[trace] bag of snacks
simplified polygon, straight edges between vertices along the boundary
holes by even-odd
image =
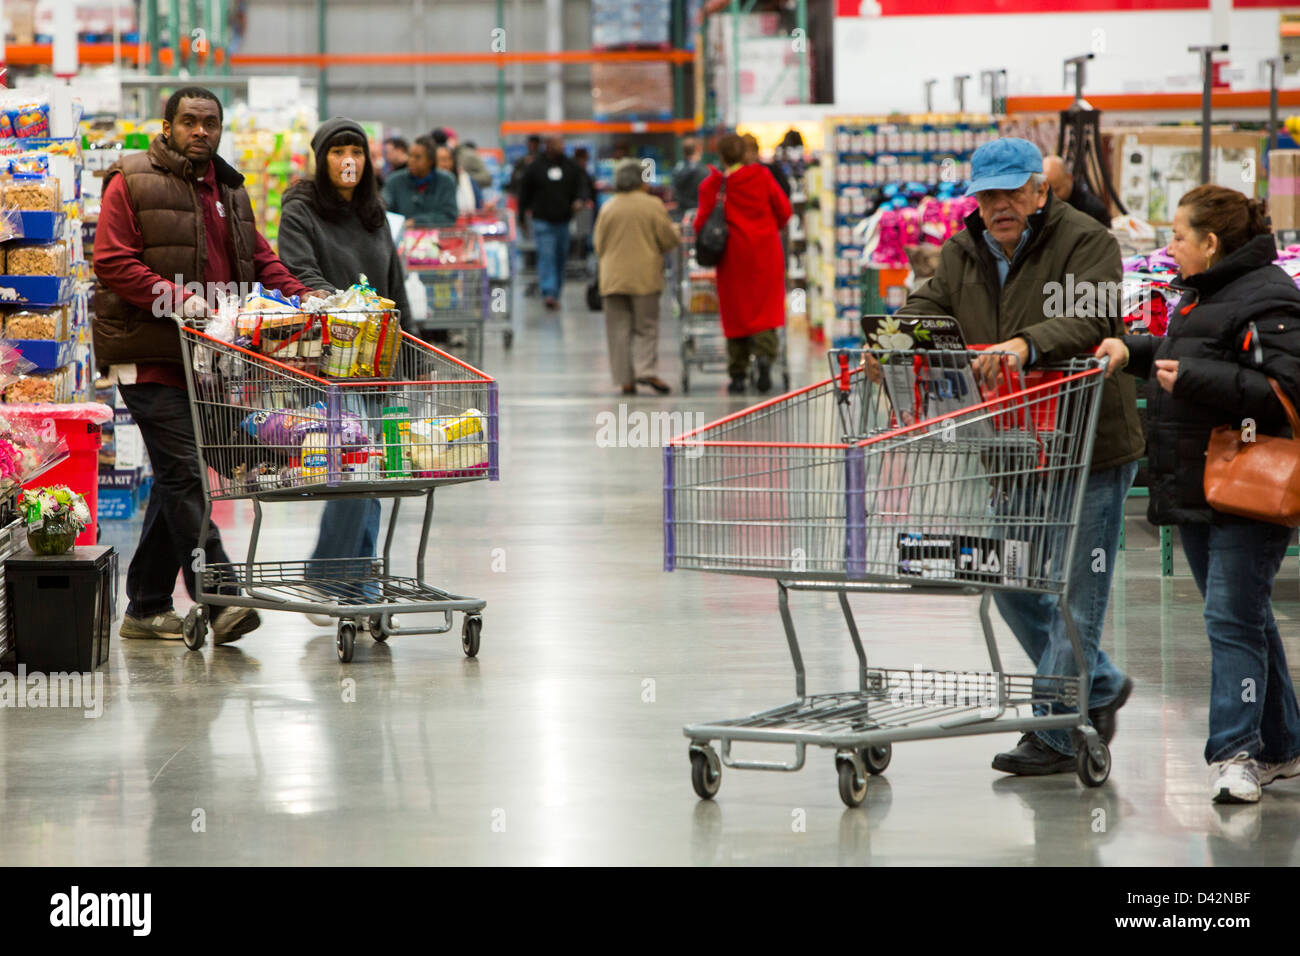
[[[10,404],[23,403],[66,402],[70,399],[73,372],[72,366],[48,372],[33,372],[22,375],[4,389],[4,402]]]
[[[31,152],[19,154],[8,161],[8,174],[35,175],[40,176],[49,174],[49,159],[47,153],[38,153]]]
[[[65,340],[70,332],[66,306],[60,308],[23,310],[9,314],[4,320],[4,338],[22,340]]]
[[[27,174],[15,174],[4,184],[3,193],[4,204],[10,208],[26,211],[49,211],[54,212],[59,210],[61,193],[58,178],[50,176]]]
[[[64,276],[68,274],[67,246],[61,242],[43,244],[15,245],[8,248],[6,256],[6,275],[43,276]]]
[[[48,138],[50,134],[49,109],[49,102],[30,102],[8,111],[15,137],[20,138]]]

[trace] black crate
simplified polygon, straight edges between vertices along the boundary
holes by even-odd
[[[60,556],[39,556],[24,547],[6,561],[5,569],[9,624],[18,663],[26,665],[28,672],[91,672],[108,663],[111,628],[116,615],[117,553],[111,546],[84,546]]]

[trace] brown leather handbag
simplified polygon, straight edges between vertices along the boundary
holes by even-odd
[[[1286,413],[1294,437],[1288,438],[1255,434],[1252,441],[1243,440],[1242,431],[1227,425],[1217,427],[1212,431],[1207,450],[1204,477],[1204,490],[1207,501],[1215,510],[1265,522],[1294,527],[1300,526],[1300,419],[1293,404],[1273,378],[1268,380]]]

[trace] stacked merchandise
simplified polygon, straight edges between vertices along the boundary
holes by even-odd
[[[671,0],[593,0],[591,5],[592,27],[592,47],[598,50],[625,48],[667,48],[670,43]]]
[[[665,62],[631,62],[627,63],[593,63],[591,70],[593,114],[597,122],[618,121],[659,121],[672,119],[673,100],[671,66]],[[592,47],[598,50],[669,48],[671,0],[594,0],[592,7]]]
[[[2,398],[7,403],[87,401],[92,377],[88,307],[90,274],[82,255],[80,201],[80,151],[76,141],[32,137],[9,144],[0,141],[0,200],[10,227],[2,232],[3,273],[0,277],[0,303],[3,307],[3,333],[35,367],[29,374],[5,388]]]
[[[848,340],[856,336],[862,309],[880,304],[864,300],[859,270],[866,252],[875,266],[907,274],[906,246],[926,240],[939,244],[960,226],[966,211],[961,199],[974,149],[998,136],[996,124],[986,115],[926,115],[893,117],[826,117],[820,207],[811,266],[815,271],[814,299],[809,310],[814,336]],[[902,283],[884,275],[890,289],[900,288]],[[868,226],[878,226],[875,237],[869,235]]]
[[[1268,152],[1269,174],[1268,211],[1274,230],[1280,232],[1300,229],[1300,150],[1290,149],[1279,149]]]
[[[259,230],[274,248],[277,244],[282,195],[293,182],[310,175],[314,158],[310,143],[312,134],[317,124],[315,110],[303,107],[287,112],[268,113],[237,105],[227,116],[227,138],[233,149],[231,162],[245,177],[244,184],[251,201]]]

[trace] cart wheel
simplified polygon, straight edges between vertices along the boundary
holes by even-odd
[[[1109,776],[1111,765],[1111,755],[1108,747],[1103,741],[1099,744],[1103,755],[1100,763],[1096,760],[1086,746],[1080,746],[1077,750],[1077,768],[1078,776],[1086,787],[1098,787],[1105,783]]]
[[[340,621],[338,627],[336,638],[336,648],[339,661],[346,664],[352,660],[355,642],[356,629],[355,624],[349,621]]]
[[[207,628],[207,622],[206,615],[201,605],[195,605],[190,609],[182,623],[182,632],[185,645],[189,650],[200,650],[206,642]]]
[[[482,624],[481,617],[465,615],[462,631],[462,647],[466,657],[475,658],[479,650]]]
[[[368,629],[373,640],[380,643],[386,642],[389,636],[387,615],[377,614],[370,617],[368,623]]]
[[[711,760],[709,754],[702,750],[692,750],[690,755],[692,784],[695,791],[701,799],[712,799],[719,790],[721,781],[721,768],[716,765],[716,758]]]
[[[892,744],[888,744],[864,748],[858,752],[868,773],[874,775],[882,773],[887,769],[892,757]]]
[[[507,329],[504,333],[504,348],[508,350],[512,347],[513,341],[513,331]]]
[[[867,787],[867,780],[859,776],[852,762],[848,760],[843,760],[838,763],[839,781],[839,793],[844,804],[850,808],[855,808],[861,805],[865,798]]]

